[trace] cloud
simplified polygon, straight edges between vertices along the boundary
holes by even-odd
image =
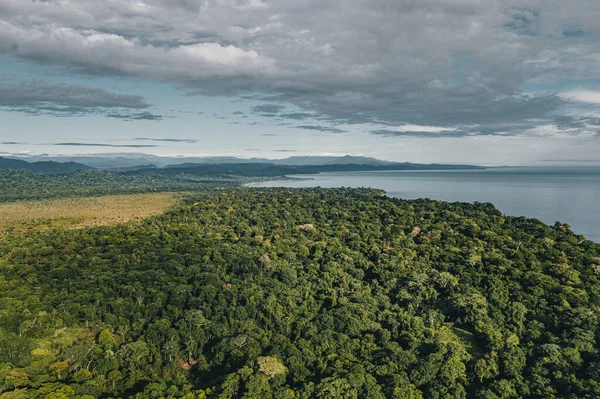
[[[531,136],[550,137],[554,137],[564,135],[581,135],[582,133],[580,129],[574,128],[569,128],[561,127],[555,124],[549,124],[545,125],[540,125],[530,129],[527,129],[524,133]]]
[[[446,138],[450,137],[451,138],[464,137],[468,135],[468,133],[460,131],[444,131],[440,132],[422,131],[400,131],[388,129],[378,129],[370,132],[372,135],[390,137],[407,137],[430,138],[440,138],[444,137]]]
[[[125,120],[125,121],[146,120],[155,121],[162,120],[164,116],[154,114],[147,111],[143,112],[137,113],[110,113],[106,114],[107,117]]]
[[[554,90],[525,94],[524,86],[532,83],[554,87],[569,87],[558,83],[600,80],[600,23],[600,1],[572,0],[567,7],[561,0],[433,0],[424,2],[385,0],[375,2],[348,0],[341,7],[339,2],[317,0],[295,1],[223,0],[147,0],[143,2],[112,0],[108,3],[91,0],[67,1],[39,1],[5,0],[0,3],[0,53],[40,63],[63,66],[69,70],[91,75],[130,76],[162,82],[169,81],[189,95],[237,96],[266,102],[252,110],[261,115],[277,114],[292,106],[300,112],[281,114],[280,118],[299,120],[312,117],[328,123],[416,125],[445,127],[480,126],[468,131],[469,135],[524,134],[536,126],[555,125],[555,118],[578,102],[596,103],[596,94],[553,94]],[[399,134],[421,134],[459,135],[449,130],[441,132],[394,131]],[[63,106],[63,114],[80,110]],[[53,109],[38,111],[60,113]]]
[[[315,131],[331,133],[346,133],[347,131],[342,129],[331,127],[315,125],[299,125],[301,126],[296,126],[296,128],[307,130],[311,130]]]
[[[6,110],[19,112],[30,115],[77,116],[95,114],[127,120],[138,120],[142,119],[153,120],[161,119],[162,117],[143,110],[150,107],[143,97],[135,95],[117,94],[102,89],[81,85],[71,85],[41,81],[10,81],[6,79],[0,79],[0,107]]]
[[[82,29],[77,26],[63,26],[55,24],[39,24],[23,25],[4,20],[0,22],[0,51],[21,57],[59,65],[76,65],[85,71],[143,76],[148,78],[171,79],[195,79],[212,76],[260,75],[262,71],[272,68],[272,61],[260,55],[254,50],[245,50],[230,44],[199,42],[179,45],[174,43],[161,46],[141,42],[142,40],[129,38],[124,32],[108,33],[102,31],[101,27],[94,29]],[[43,6],[32,9],[34,15],[43,8],[52,9],[56,12],[64,11],[58,3],[48,2]],[[72,2],[67,5],[77,7]],[[97,9],[91,12],[101,12]]]
[[[390,127],[387,130],[400,133],[406,132],[413,133],[432,133],[449,132],[453,132],[457,130],[457,128],[451,127],[429,126],[407,124],[403,125]]]
[[[569,117],[557,117],[554,122],[544,124],[537,120],[518,123],[486,126],[482,125],[477,125],[443,128],[435,126],[406,125],[385,127],[371,130],[370,134],[378,136],[389,137],[438,138],[455,138],[485,136],[510,137],[563,137],[567,136],[576,137],[588,137],[596,135],[600,132],[600,121],[596,118],[583,118],[577,119]]]
[[[539,161],[541,162],[546,163],[600,163],[600,159],[543,159]]]
[[[252,111],[256,113],[273,114],[281,112],[285,107],[281,105],[277,104],[263,104],[252,107]],[[268,115],[266,116],[270,116],[272,115]]]
[[[296,112],[294,113],[288,113],[280,114],[279,117],[286,119],[300,120],[314,117],[314,115],[309,113]]]
[[[452,127],[428,126],[423,125],[405,124],[397,126],[391,125],[385,125],[381,127],[370,130],[370,134],[378,136],[389,137],[439,138],[458,138],[474,136],[514,136],[525,131],[537,128],[538,122],[529,121],[525,123],[509,123],[497,125],[475,125]]]
[[[195,139],[189,139],[169,138],[136,138],[133,140],[146,141],[169,142],[178,143],[190,143],[190,144],[199,142]]]
[[[94,143],[70,142],[63,142],[59,143],[52,143],[48,145],[61,146],[75,146],[96,147],[100,147],[121,148],[151,148],[158,147],[157,145],[127,144],[116,144]]]
[[[560,97],[572,101],[584,102],[585,103],[600,104],[600,91],[582,90],[577,91],[572,91],[560,93]]]
[[[28,144],[26,143],[12,141],[7,141],[3,142],[0,142],[0,145],[19,145]]]
[[[231,114],[236,115],[244,115],[244,112],[240,111],[235,111]]]

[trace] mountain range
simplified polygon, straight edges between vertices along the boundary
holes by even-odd
[[[56,174],[71,173],[76,171],[93,169],[92,167],[82,164],[70,161],[66,162],[46,161],[29,162],[23,160],[0,157],[0,170],[6,169],[21,170],[50,174]]]
[[[263,164],[293,166],[321,166],[344,165],[360,165],[372,167],[378,167],[406,169],[453,169],[480,168],[470,165],[433,164],[421,164],[392,162],[369,157],[357,156],[296,156],[280,159],[257,158],[219,157],[164,157],[150,154],[138,153],[101,153],[103,154],[80,155],[41,155],[21,157],[12,156],[3,159],[27,161],[35,165],[42,162],[65,163],[72,163],[90,168],[119,170],[140,169],[171,167],[189,167],[201,165]]]

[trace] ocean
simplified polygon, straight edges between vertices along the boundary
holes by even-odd
[[[369,187],[385,190],[388,196],[407,199],[426,198],[454,202],[490,202],[506,215],[536,218],[547,224],[552,224],[556,221],[569,224],[575,233],[580,234],[593,241],[600,242],[600,167],[503,167],[478,170],[409,171],[330,172],[311,175],[294,175],[289,177],[304,179],[302,180],[274,181],[255,183],[248,186],[263,187]]]

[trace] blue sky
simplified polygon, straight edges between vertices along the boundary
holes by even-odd
[[[508,1],[440,0],[421,2],[385,0],[375,3],[364,0],[332,1],[238,0],[58,1],[30,2],[2,0],[0,4],[0,154],[4,155],[142,152],[163,155],[224,155],[279,158],[296,155],[364,155],[395,161],[500,164],[594,164],[600,153],[600,3],[587,0],[563,1],[512,0]]]

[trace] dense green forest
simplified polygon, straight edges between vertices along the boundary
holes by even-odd
[[[547,226],[536,220],[504,216],[490,204],[452,204],[438,201],[390,199],[371,189],[233,189],[189,195],[183,203],[161,216],[116,226],[77,230],[54,230],[0,236],[0,385],[0,398],[261,398],[600,398],[599,308],[600,304],[600,246],[572,233],[566,224]]]
[[[64,174],[43,174],[22,170],[0,170],[0,203],[26,200],[30,200],[122,194],[133,194],[155,192],[200,191],[212,190],[216,188],[236,186],[251,180],[247,178],[223,174],[217,175],[210,175],[192,174],[183,172],[167,174],[162,174],[149,169],[142,173],[121,173],[106,171],[90,170]]]

